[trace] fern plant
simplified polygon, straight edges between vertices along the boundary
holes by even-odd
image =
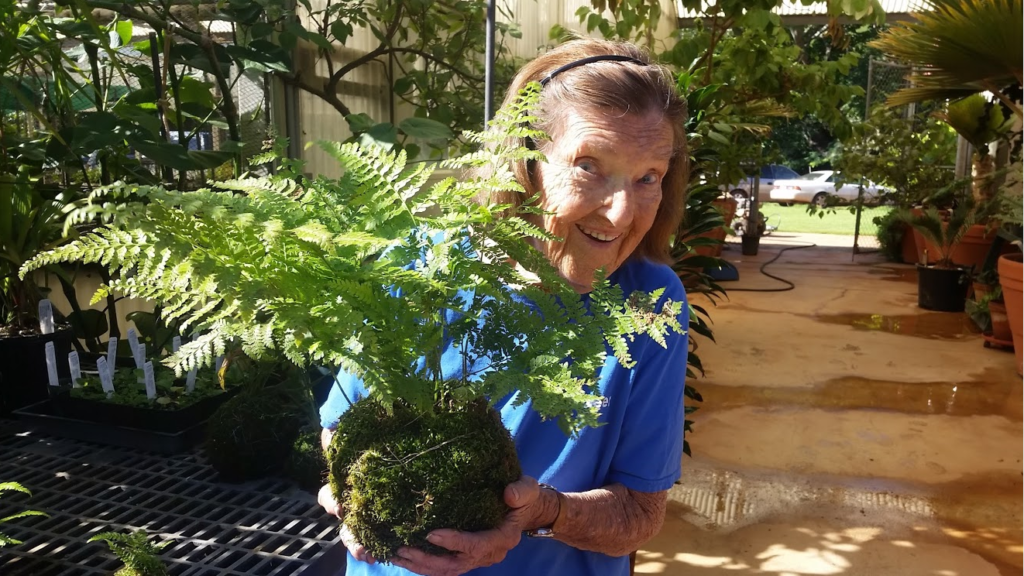
[[[0,525],[20,518],[35,516],[49,516],[41,511],[31,510],[26,510],[1,518],[0,519]],[[0,496],[5,492],[20,492],[31,496],[31,492],[26,488],[20,484],[15,482],[0,482]],[[21,541],[0,533],[0,548],[9,545],[21,544]]]
[[[107,543],[111,550],[122,562],[124,566],[115,572],[113,576],[168,576],[168,571],[159,556],[160,550],[169,545],[170,541],[164,541],[153,545],[144,529],[127,534],[115,532],[106,532],[95,535],[87,541],[92,542],[102,541]]]
[[[107,224],[65,246],[36,257],[22,268],[21,275],[55,262],[97,262],[109,267],[115,277],[94,296],[95,301],[113,292],[158,302],[169,322],[181,318],[182,329],[202,334],[168,360],[178,372],[209,363],[236,344],[248,355],[282,354],[299,365],[316,364],[343,368],[361,377],[373,396],[387,405],[399,398],[424,411],[447,394],[466,400],[482,396],[499,397],[518,389],[543,417],[554,418],[570,433],[597,423],[595,375],[604,361],[606,341],[622,363],[629,367],[628,341],[641,332],[662,343],[671,330],[683,332],[676,319],[681,303],[655,308],[661,293],[623,295],[598,274],[588,304],[561,278],[545,257],[526,242],[527,238],[548,239],[547,233],[520,217],[538,210],[528,201],[521,207],[474,201],[500,191],[523,191],[507,166],[514,160],[543,158],[539,152],[509,144],[511,136],[543,137],[529,127],[538,92],[536,85],[496,118],[490,132],[466,135],[481,150],[449,163],[450,168],[475,168],[477,176],[459,182],[451,177],[425,189],[431,170],[422,164],[409,165],[405,154],[348,144],[320,143],[344,167],[341,179],[249,178],[216,183],[213,188],[184,193],[151,186],[119,184],[93,192],[83,214],[104,219]],[[441,379],[440,352],[446,337],[458,342],[468,366],[485,357],[491,370],[452,383]],[[462,312],[455,318],[444,315],[451,310]]]

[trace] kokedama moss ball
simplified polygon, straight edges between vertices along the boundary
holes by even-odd
[[[271,386],[251,386],[223,404],[210,419],[207,425],[205,450],[208,461],[226,482],[238,482],[260,478],[279,471],[287,460],[300,431],[311,421],[311,397],[309,391],[296,384],[287,382]]]
[[[467,531],[480,531],[497,527],[509,511],[503,496],[505,487],[520,478],[521,470],[514,444],[498,413],[481,399],[458,408],[440,407],[430,414],[422,414],[401,403],[396,403],[390,416],[379,402],[365,398],[353,405],[339,421],[328,456],[332,489],[345,511],[345,523],[368,551],[377,559],[386,562],[404,545],[412,546],[431,553],[443,553],[447,551],[426,541],[425,536],[435,529],[449,528]]]
[[[303,430],[293,444],[293,448],[284,467],[284,476],[296,483],[301,489],[314,494],[324,485],[327,472],[327,463],[320,442],[320,427]]]

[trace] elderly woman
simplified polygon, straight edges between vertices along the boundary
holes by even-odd
[[[587,429],[576,437],[567,437],[553,421],[543,421],[528,405],[495,405],[514,438],[525,476],[505,489],[505,501],[512,510],[498,529],[473,533],[436,529],[427,540],[455,553],[442,557],[403,547],[389,567],[376,562],[344,527],[341,536],[349,551],[347,574],[394,574],[455,575],[470,572],[483,575],[628,575],[628,555],[657,533],[664,519],[668,490],[680,474],[683,433],[683,392],[687,353],[686,335],[670,336],[666,349],[651,341],[637,343],[634,368],[624,369],[611,355],[600,375],[600,392],[607,400],[600,427]],[[535,245],[579,293],[589,292],[595,272],[602,267],[623,292],[665,290],[664,298],[685,302],[684,288],[667,263],[670,239],[681,217],[687,174],[684,122],[686,111],[669,75],[633,45],[583,39],[560,46],[524,66],[509,88],[506,104],[530,82],[542,83],[537,125],[551,140],[534,143],[546,156],[546,161],[515,166],[513,171],[528,193],[507,199],[516,203],[538,191],[544,214],[534,222],[562,240]],[[326,441],[346,404],[333,394],[320,411]],[[331,513],[342,516],[328,489],[321,491],[321,502]]]

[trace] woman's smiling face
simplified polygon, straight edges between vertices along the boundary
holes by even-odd
[[[543,149],[547,160],[537,164],[537,187],[541,191],[541,206],[547,213],[538,217],[546,231],[564,240],[560,242],[533,242],[579,294],[591,291],[596,270],[604,267],[606,275],[612,273],[632,254],[654,222],[662,197],[662,182],[668,170],[674,148],[672,128],[661,113],[635,114],[619,114],[599,109],[566,112]]]

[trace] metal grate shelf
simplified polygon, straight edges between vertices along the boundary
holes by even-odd
[[[29,508],[47,513],[49,518],[23,518],[0,526],[0,531],[24,544],[0,548],[0,574],[7,576],[108,576],[121,565],[105,543],[87,543],[90,536],[107,531],[146,530],[150,537],[172,542],[160,552],[171,576],[310,576],[333,573],[342,567],[327,568],[320,561],[337,539],[337,519],[324,513],[313,496],[280,479],[268,479],[242,484],[221,484],[198,449],[172,456],[104,446],[28,432],[15,421],[0,419],[0,481],[16,481],[32,491],[32,497],[8,492],[0,501],[0,518]]]

